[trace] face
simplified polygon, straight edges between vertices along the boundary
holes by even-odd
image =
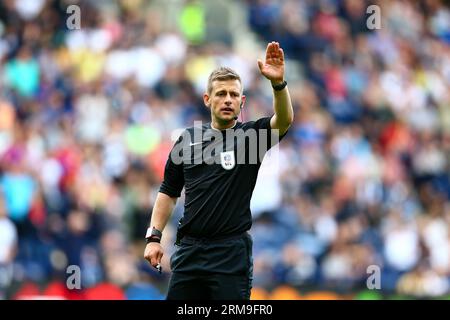
[[[220,124],[225,124],[234,121],[234,117],[238,115],[240,111],[240,106],[244,104],[245,100],[245,96],[241,94],[242,88],[241,83],[237,80],[230,80],[220,81],[213,81],[211,94],[205,93],[203,97],[205,105],[211,109],[212,120]]]

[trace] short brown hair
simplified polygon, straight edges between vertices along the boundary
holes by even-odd
[[[242,82],[240,77],[233,69],[226,67],[220,67],[212,71],[208,79],[207,90],[208,94],[211,94],[212,90],[212,83],[215,81],[237,80],[241,83],[241,87],[242,86]]]

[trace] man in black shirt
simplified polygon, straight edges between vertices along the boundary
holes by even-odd
[[[177,249],[171,258],[172,273],[167,299],[249,299],[252,280],[252,240],[247,231],[251,228],[252,219],[250,209],[250,202],[260,166],[266,151],[284,136],[293,120],[293,112],[286,81],[284,79],[284,54],[277,41],[267,44],[265,61],[258,60],[258,66],[262,75],[272,82],[274,101],[274,115],[243,123],[236,120],[245,102],[240,76],[229,68],[221,67],[213,71],[209,77],[207,91],[203,96],[204,102],[211,112],[211,122],[186,129],[176,142],[167,161],[163,180],[153,209],[150,226],[146,235],[147,243],[144,256],[154,267],[159,267],[164,250],[160,244],[162,232],[184,187],[185,191],[184,215],[179,224],[177,235]]]

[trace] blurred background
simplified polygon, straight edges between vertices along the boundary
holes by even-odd
[[[170,274],[169,257],[173,253],[176,224],[184,209],[182,196],[162,237],[165,251],[161,276],[143,259],[144,237],[169,151],[178,129],[193,125],[194,120],[209,121],[209,115],[201,100],[209,73],[218,65],[233,67],[242,77],[247,101],[240,120],[252,120],[272,114],[272,91],[267,80],[258,73],[256,59],[263,57],[267,41],[278,41],[286,54],[286,70],[296,119],[279,148],[279,165],[274,169],[269,160],[262,165],[253,199],[254,278],[252,299],[359,299],[450,298],[450,13],[448,1],[281,0],[203,1],[161,0],[88,1],[4,0],[0,1],[0,299],[164,299]],[[381,30],[367,29],[367,7],[375,3],[381,10]],[[80,266],[81,290],[68,290],[66,282],[72,274],[65,272],[70,265]],[[80,7],[81,29],[69,30],[67,7],[73,3]],[[369,290],[367,284],[371,264],[380,268],[380,289]]]

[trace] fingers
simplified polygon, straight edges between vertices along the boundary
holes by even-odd
[[[257,61],[259,70],[262,72],[263,64],[263,63],[259,58]]]
[[[157,264],[160,264],[163,256],[163,252],[159,252],[157,256]]]
[[[278,42],[273,41],[269,43],[268,43],[266,51],[271,54],[279,52],[280,47]]]
[[[153,254],[150,259],[150,262],[153,267],[156,267],[159,263],[160,265],[163,256],[163,252],[159,251]]]
[[[272,42],[273,46],[273,48],[274,52],[278,52],[279,48],[279,43],[277,42]]]
[[[164,253],[163,254],[163,250],[161,248],[147,247],[145,252],[144,257],[147,261],[149,261],[152,266],[155,267],[160,263]]]
[[[284,52],[282,48],[280,48],[280,46],[278,42],[273,41],[267,44],[266,53],[266,61],[273,61],[277,59],[280,59],[282,62],[284,59]]]
[[[156,257],[157,256],[152,256],[150,262],[153,267],[156,267],[158,263],[158,261]]]
[[[282,61],[284,61],[284,52],[282,48],[279,48],[279,59]]]
[[[280,58],[282,54],[282,52],[278,42],[274,42],[273,44],[272,51],[273,49],[272,56],[274,58]]]
[[[268,43],[266,50],[266,60],[271,59],[274,52],[274,42],[269,42],[271,43]]]
[[[150,254],[146,254],[144,257],[149,263],[153,265],[153,256]]]

